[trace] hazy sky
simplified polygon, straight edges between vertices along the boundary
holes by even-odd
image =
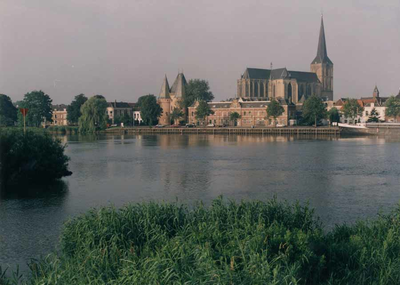
[[[290,70],[309,71],[310,65],[316,54],[321,10],[323,10],[328,54],[334,65],[334,98],[370,96],[376,82],[381,92],[381,96],[397,94],[400,86],[400,0],[338,0],[332,1],[310,0],[285,1],[253,0],[100,0],[0,0],[0,92],[9,95],[13,101],[22,99],[24,94],[32,90],[41,89],[50,95],[55,103],[70,103],[75,95],[83,93],[89,96],[102,93],[109,101],[114,100],[135,102],[139,96],[150,93],[158,95],[165,73],[171,86],[180,68],[187,78],[207,79],[217,100],[234,97],[236,93],[236,81],[247,67],[269,68],[272,61],[274,68],[286,67]]]

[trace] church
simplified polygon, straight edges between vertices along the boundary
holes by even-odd
[[[247,68],[239,80],[237,80],[237,97],[249,100],[266,100],[282,98],[294,103],[302,103],[310,96],[315,95],[325,100],[333,100],[333,62],[328,58],[323,19],[321,15],[321,23],[316,57],[311,63],[310,68],[310,72],[296,71],[287,70],[286,68],[270,69]]]

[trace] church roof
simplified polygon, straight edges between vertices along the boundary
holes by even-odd
[[[159,94],[159,98],[169,98],[169,85],[166,74],[165,77]]]
[[[176,96],[175,97],[179,98],[183,97],[185,92],[184,89],[187,84],[187,82],[183,73],[179,73],[176,78],[175,81],[170,90],[170,93],[172,93]]]
[[[315,58],[312,63],[312,64],[317,63],[326,63],[333,64],[329,58],[327,54],[327,50],[326,43],[324,28],[323,18],[321,15],[321,25],[320,29],[319,40],[317,50],[317,54]]]
[[[311,72],[293,71],[289,71],[285,68],[273,69],[272,71],[268,69],[247,68],[244,74],[243,73],[243,78],[256,79],[278,79],[293,78],[299,81],[304,82],[320,82],[316,74],[316,73]]]

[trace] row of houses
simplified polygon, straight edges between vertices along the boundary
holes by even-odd
[[[113,102],[107,102],[108,106],[107,107],[107,113],[108,117],[111,122],[111,124],[115,124],[116,118],[121,117],[125,115],[129,115],[133,120],[134,123],[138,124],[142,124],[143,120],[142,120],[140,111],[136,107],[136,103],[119,102],[115,101]],[[58,126],[65,126],[69,125],[67,118],[67,105],[63,104],[58,105],[53,105],[52,117],[52,121],[51,125]]]

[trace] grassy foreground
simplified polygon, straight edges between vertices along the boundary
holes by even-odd
[[[372,223],[360,222],[353,226],[338,226],[326,235],[310,209],[296,204],[291,205],[273,200],[266,202],[226,202],[216,199],[209,208],[199,204],[190,208],[184,205],[151,203],[130,205],[118,210],[109,207],[91,211],[66,223],[61,240],[61,252],[31,264],[32,276],[26,284],[400,284],[400,208],[386,216],[381,216]]]

